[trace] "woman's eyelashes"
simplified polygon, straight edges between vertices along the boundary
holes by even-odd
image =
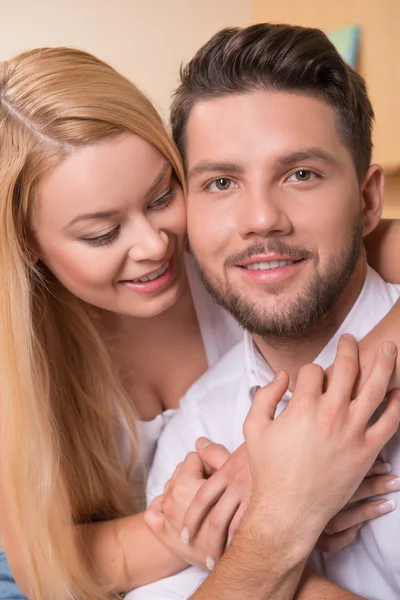
[[[120,229],[120,225],[105,233],[95,237],[79,238],[84,242],[88,244],[93,247],[105,246],[112,243],[118,236]],[[158,198],[157,198],[147,205],[146,210],[159,211],[168,207],[174,197],[175,189],[174,187],[170,187],[168,191]]]
[[[175,193],[175,188],[176,187],[172,186],[161,196],[152,201],[148,206],[148,209],[153,210],[160,210],[165,208],[169,205],[173,198]]]
[[[92,246],[96,247],[101,246],[105,246],[111,243],[115,240],[118,235],[121,226],[118,226],[113,229],[99,236],[94,237],[90,238],[81,238],[82,241]]]

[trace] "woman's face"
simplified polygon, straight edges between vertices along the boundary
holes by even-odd
[[[137,135],[125,133],[77,150],[70,155],[46,175],[41,183],[33,218],[33,228],[40,258],[66,288],[78,297],[94,306],[116,313],[138,317],[149,317],[161,313],[177,301],[184,282],[183,252],[186,228],[186,215],[182,190],[173,178],[172,169],[165,157],[150,144]]]

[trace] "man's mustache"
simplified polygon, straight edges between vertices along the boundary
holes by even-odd
[[[233,266],[239,262],[250,259],[254,256],[258,255],[274,253],[298,259],[308,259],[313,257],[315,253],[303,247],[293,246],[288,245],[279,240],[270,240],[267,242],[258,242],[252,244],[242,251],[228,257],[225,261],[225,266]]]

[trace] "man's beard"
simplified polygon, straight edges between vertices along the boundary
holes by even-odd
[[[363,241],[362,236],[363,225],[358,218],[354,225],[352,234],[346,247],[338,254],[332,258],[324,274],[318,274],[319,254],[305,249],[286,246],[282,241],[276,238],[254,244],[244,252],[225,261],[225,274],[229,267],[244,259],[258,254],[275,253],[288,257],[301,257],[308,260],[313,260],[315,271],[312,279],[304,291],[299,291],[298,295],[287,307],[283,306],[271,311],[270,297],[278,298],[286,284],[277,284],[265,294],[265,298],[252,301],[250,298],[244,297],[235,291],[229,282],[224,286],[211,275],[206,267],[202,266],[194,255],[203,283],[215,301],[226,309],[244,329],[269,341],[301,339],[315,327],[335,306],[350,281],[361,253]]]

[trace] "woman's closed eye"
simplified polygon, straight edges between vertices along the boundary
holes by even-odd
[[[161,210],[168,207],[172,200],[175,194],[175,187],[171,187],[171,188],[161,196],[152,201],[148,206],[148,209],[153,210]]]
[[[120,226],[118,226],[113,229],[101,235],[95,237],[85,238],[81,238],[81,240],[90,245],[96,247],[101,246],[105,246],[113,242],[117,237],[120,230]]]
[[[205,190],[213,193],[226,191],[238,188],[238,184],[233,180],[227,177],[220,177],[209,182],[205,187]]]

